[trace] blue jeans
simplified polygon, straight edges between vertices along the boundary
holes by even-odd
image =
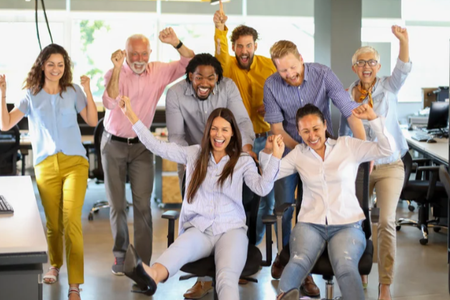
[[[366,246],[366,238],[361,226],[361,221],[358,222],[344,225],[322,225],[299,222],[294,228],[290,242],[290,259],[282,274],[279,285],[279,293],[286,292],[294,288],[298,288],[303,281],[310,272],[318,259],[323,252],[326,245],[331,263],[344,300],[360,300],[365,298],[361,279],[358,268],[358,264]]]
[[[265,227],[262,221],[262,217],[268,215],[273,214],[275,200],[274,193],[274,188],[267,196],[261,198],[258,212],[256,230],[256,245],[260,244],[264,236],[265,232]],[[267,137],[259,137],[261,138],[256,138],[254,142],[253,151],[258,155],[260,151],[264,149],[266,143]]]
[[[275,208],[284,203],[295,203],[296,196],[295,194],[295,190],[300,181],[298,173],[296,173],[289,176],[276,181],[274,186],[275,194]],[[285,212],[282,218],[282,236],[283,247],[288,244],[291,233],[291,225],[294,208],[290,206]],[[275,225],[275,231],[277,234],[277,225]],[[303,187],[299,186],[299,190]]]

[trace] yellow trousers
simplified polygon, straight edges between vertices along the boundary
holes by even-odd
[[[69,284],[80,284],[84,283],[84,261],[83,238],[81,220],[82,208],[86,192],[89,164],[87,160],[80,156],[69,156],[60,152],[47,158],[35,167],[36,180],[46,217],[47,237],[49,252],[50,262],[53,267],[60,268],[63,263],[63,235],[65,244],[66,260],[68,272],[68,278]]]

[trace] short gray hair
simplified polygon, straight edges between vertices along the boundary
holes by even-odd
[[[361,47],[356,51],[352,57],[352,66],[355,65],[358,58],[361,54],[368,53],[372,53],[375,55],[375,59],[380,63],[380,56],[377,50],[374,48],[370,46],[364,46],[362,47]]]
[[[127,46],[130,40],[137,40],[141,39],[142,40],[146,40],[150,46],[150,44],[149,40],[145,35],[141,34],[134,34],[132,35],[127,38],[125,47]]]

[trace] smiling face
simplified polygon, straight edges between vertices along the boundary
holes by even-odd
[[[368,63],[364,63],[366,64],[363,66],[359,66],[356,64],[352,66],[352,70],[356,73],[363,85],[370,85],[375,79],[377,74],[381,67],[381,65],[379,62],[376,66],[372,66]],[[366,61],[373,60],[377,60],[375,54],[371,52],[366,52],[368,53],[364,53],[360,54],[357,58],[357,61],[363,60]]]
[[[292,86],[300,86],[303,81],[304,66],[302,57],[296,57],[293,53],[289,53],[281,58],[274,58],[274,62],[278,72],[285,82]]]
[[[257,44],[254,40],[252,35],[245,35],[240,37],[232,44],[232,49],[234,52],[240,68],[248,70],[252,63],[254,58],[254,54],[257,48]]]
[[[214,155],[226,155],[226,149],[233,135],[232,127],[230,123],[222,117],[218,116],[213,120],[212,125],[210,129],[210,142],[212,146]]]
[[[217,82],[218,78],[216,74],[213,66],[207,65],[200,65],[195,69],[194,73],[189,73],[189,80],[192,84],[192,86],[198,99],[202,100],[206,100],[212,92]]]
[[[44,71],[45,79],[49,81],[55,82],[59,82],[59,81],[62,77],[64,74],[65,68],[64,59],[62,55],[60,54],[51,54],[48,59],[47,59],[43,65],[42,70]]]
[[[148,39],[140,38],[132,38],[127,41],[126,50],[126,60],[128,65],[133,72],[137,74],[141,74],[145,71],[149,58],[151,51]]]
[[[307,145],[314,150],[319,154],[323,154],[325,150],[326,132],[326,122],[327,121],[323,122],[320,117],[314,114],[309,114],[299,119],[298,124],[299,134],[302,138],[306,145]]]

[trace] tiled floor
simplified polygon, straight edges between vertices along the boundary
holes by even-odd
[[[447,252],[446,229],[439,233],[435,233],[430,229],[429,243],[426,247],[419,244],[420,230],[409,227],[403,227],[398,233],[398,247],[395,274],[395,283],[391,289],[394,299],[401,300],[446,300],[450,299],[447,283]],[[112,300],[133,299],[149,299],[149,297],[131,293],[131,281],[125,277],[114,276],[111,272],[111,266],[113,262],[112,243],[108,214],[108,210],[104,210],[95,215],[94,221],[88,221],[88,213],[92,205],[96,201],[104,198],[104,186],[90,182],[83,212],[83,224],[85,248],[85,281],[81,295],[83,300],[106,299]],[[264,299],[274,299],[278,281],[272,279],[270,275],[270,268],[265,267],[255,276],[259,283],[250,283],[240,287],[241,300]],[[194,283],[194,279],[182,282],[178,281],[181,271],[165,283],[158,286],[158,292],[150,299],[170,300],[183,299],[182,294]],[[159,218],[163,211],[153,202],[154,238],[154,248],[153,259],[157,258],[166,247],[167,222]],[[67,271],[63,265],[59,283],[44,286],[44,299],[51,300],[67,299]],[[369,277],[369,286],[366,293],[366,299],[377,299],[377,265],[375,265]],[[408,211],[405,205],[401,203],[398,210],[398,216],[410,216],[414,218],[416,214]],[[316,282],[320,288],[324,297],[324,282],[320,277],[315,276]],[[128,221],[131,233],[133,222],[132,216],[133,212],[130,208]],[[40,202],[39,196],[36,191],[43,222],[45,218]],[[335,288],[335,296],[341,294],[336,283]],[[201,299],[212,300],[214,296],[210,294]],[[128,186],[126,195],[130,201],[130,191]],[[264,256],[264,244],[261,249]]]

